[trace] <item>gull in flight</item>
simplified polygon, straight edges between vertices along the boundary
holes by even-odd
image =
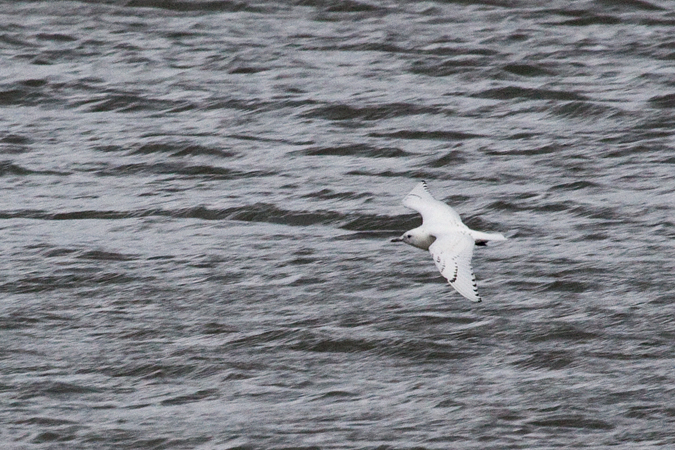
[[[401,237],[392,239],[392,242],[402,242],[429,251],[440,273],[448,280],[449,284],[463,296],[474,302],[480,302],[482,298],[478,295],[475,277],[471,263],[474,245],[484,246],[489,241],[502,241],[507,239],[500,233],[488,233],[472,230],[462,223],[460,216],[449,206],[437,200],[430,194],[426,182],[422,181],[403,199],[403,205],[420,213],[423,220],[422,225],[405,233]]]

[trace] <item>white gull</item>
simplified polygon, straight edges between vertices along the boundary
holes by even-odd
[[[481,298],[478,293],[475,277],[471,263],[474,245],[486,245],[486,241],[502,241],[507,239],[500,233],[488,233],[472,230],[462,223],[460,216],[449,206],[437,200],[430,194],[426,182],[422,181],[404,198],[403,205],[420,213],[423,220],[422,225],[405,233],[399,238],[392,239],[392,242],[403,242],[430,252],[434,262],[442,275],[448,280],[449,284],[463,296],[474,302],[480,302]]]

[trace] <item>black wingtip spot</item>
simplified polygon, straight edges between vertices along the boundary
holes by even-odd
[[[458,273],[458,267],[456,264],[455,268],[455,272],[454,270],[453,276],[451,280],[449,280],[450,283],[454,283],[457,279]]]

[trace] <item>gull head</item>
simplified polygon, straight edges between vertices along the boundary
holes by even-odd
[[[419,227],[406,232],[401,236],[397,238],[392,239],[391,242],[403,242],[410,245],[424,250],[428,250],[429,246],[437,239],[426,231],[421,227]]]

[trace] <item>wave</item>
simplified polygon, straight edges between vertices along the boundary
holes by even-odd
[[[343,230],[361,232],[380,232],[389,233],[393,230],[398,230],[419,225],[419,217],[415,214],[390,216],[373,214],[349,214],[327,210],[305,211],[297,211],[285,209],[272,204],[261,203],[236,207],[219,209],[202,206],[172,210],[157,208],[133,210],[129,211],[103,210],[85,210],[61,212],[52,212],[41,210],[26,210],[0,211],[0,219],[75,220],[120,220],[147,217],[167,217],[179,219],[220,220],[233,220],[247,222],[272,223],[293,226],[332,225]]]
[[[423,114],[437,114],[446,112],[442,108],[424,106],[405,103],[390,103],[386,104],[359,107],[343,104],[336,104],[317,107],[303,114],[302,117],[313,118],[319,118],[329,120],[350,120],[354,119],[367,120],[377,120]]]

